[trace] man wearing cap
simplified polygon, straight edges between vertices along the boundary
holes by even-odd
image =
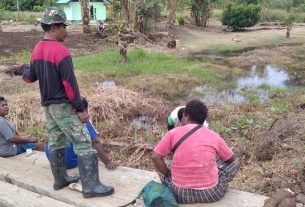
[[[15,75],[23,75],[24,82],[31,83],[38,80],[40,89],[42,107],[44,107],[47,122],[47,126],[49,137],[49,157],[52,173],[54,177],[54,189],[58,190],[63,188],[71,183],[78,181],[79,176],[68,176],[66,173],[65,148],[69,145],[68,139],[72,141],[75,153],[78,155],[80,177],[83,188],[83,197],[86,198],[97,196],[105,196],[114,193],[114,187],[104,185],[99,181],[98,166],[98,160],[96,151],[91,146],[90,138],[87,133],[84,133],[85,127],[84,123],[89,122],[89,117],[82,102],[78,86],[73,68],[72,59],[69,51],[62,43],[67,35],[66,25],[68,25],[65,13],[56,7],[50,7],[45,12],[43,18],[38,20],[45,33],[43,40],[37,43],[32,53],[30,64],[22,64],[17,67],[15,71]]]

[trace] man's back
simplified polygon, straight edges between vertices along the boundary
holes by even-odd
[[[177,149],[173,156],[172,169],[172,175],[173,181],[177,186],[182,188],[205,189],[213,187],[218,183],[218,172],[216,160],[217,154],[224,161],[230,158],[233,153],[227,146],[222,138],[216,133],[206,127],[202,127],[186,139]],[[155,149],[156,152],[166,156],[169,151],[167,150],[172,150],[173,146],[188,132],[197,125],[195,124],[187,124],[186,126],[178,127],[168,132]]]
[[[23,79],[27,82],[33,82],[37,80],[39,81],[39,84],[41,96],[41,102],[43,106],[48,106],[52,104],[71,103],[74,108],[78,110],[83,108],[80,98],[79,90],[74,72],[72,61],[69,50],[62,43],[55,40],[44,40],[37,43],[32,53],[31,62],[30,66],[25,66],[29,69],[24,73]]]
[[[42,105],[47,106],[51,104],[56,104],[69,102],[63,84],[61,80],[61,70],[65,69],[64,63],[68,61],[64,58],[71,59],[70,55],[68,50],[64,47],[62,43],[55,41],[47,40],[43,40],[38,43],[35,47],[32,54],[31,61],[31,70],[35,70],[31,72],[32,76],[28,82],[32,82],[38,79],[39,83],[42,101]],[[70,67],[69,65],[66,67]]]

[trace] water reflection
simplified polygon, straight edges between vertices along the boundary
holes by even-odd
[[[135,128],[139,130],[140,129],[148,129],[149,127],[148,120],[149,120],[148,116],[140,116],[140,117],[133,119],[132,124]]]
[[[265,67],[261,68],[255,65],[253,66],[252,66],[250,70],[250,74],[244,77],[238,77],[236,81],[239,88],[248,87],[257,88],[257,87],[262,85],[263,84],[269,85],[271,87],[276,87],[285,88],[288,86],[289,76],[285,69],[270,65],[266,65]]]
[[[268,100],[268,88],[276,87],[277,88],[284,88],[291,87],[297,85],[297,83],[294,77],[289,75],[285,68],[271,65],[268,65],[261,67],[255,65],[250,68],[248,74],[239,76],[235,75],[229,77],[224,81],[232,82],[236,83],[234,87],[229,89],[217,90],[204,85],[196,86],[192,91],[190,96],[200,98],[206,102],[225,102],[236,103],[245,102],[247,99],[246,95],[250,90],[253,95],[257,96],[260,100],[264,101]]]
[[[100,82],[96,82],[95,85],[97,87],[116,87],[116,85],[114,81],[110,80],[108,81]]]

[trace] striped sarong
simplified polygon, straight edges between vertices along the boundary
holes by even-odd
[[[219,177],[219,181],[217,185],[210,189],[205,189],[203,190],[180,188],[173,184],[171,176],[166,177],[160,173],[158,172],[160,179],[163,184],[168,186],[172,191],[177,199],[178,203],[186,204],[199,203],[209,203],[218,201],[224,197],[226,191],[227,191],[229,184],[229,182],[233,179],[236,174],[238,170],[237,166],[233,162],[229,164],[228,164],[221,160],[220,159],[217,163],[219,172],[218,173]]]

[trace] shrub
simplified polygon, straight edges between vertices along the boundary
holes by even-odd
[[[3,10],[5,9],[0,9],[0,20],[10,20],[14,19],[14,17],[10,12]]]
[[[177,17],[179,25],[184,25],[185,21],[185,16],[179,16]]]
[[[223,13],[222,20],[222,24],[234,29],[234,30],[243,29],[247,27],[251,27],[253,26],[259,21],[260,17],[260,13],[261,9],[260,6],[252,4],[238,4],[230,3],[225,9]]]
[[[298,10],[301,12],[305,12],[305,4],[302,4],[298,6]]]
[[[33,7],[33,11],[36,12],[41,12],[45,10],[46,9],[42,6],[37,5]]]

